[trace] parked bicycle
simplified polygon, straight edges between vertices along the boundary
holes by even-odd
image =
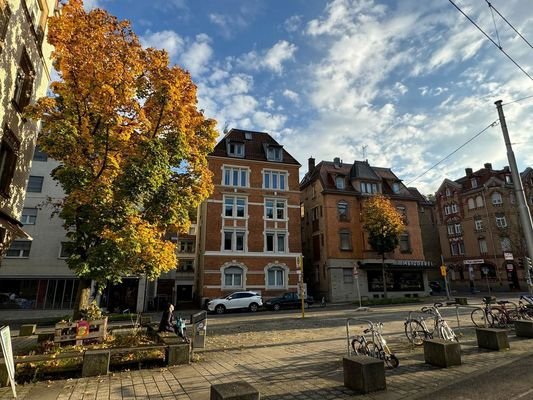
[[[363,335],[359,335],[354,337],[351,342],[351,347],[354,355],[365,355],[383,360],[388,367],[395,368],[399,366],[399,360],[391,351],[382,335],[383,327],[383,323],[380,322],[375,324],[371,322],[368,322],[369,327],[363,331]],[[366,334],[371,334],[371,339],[367,339]]]
[[[517,311],[519,320],[520,319],[529,320],[533,320],[533,296],[521,296],[519,300],[518,305]]]
[[[520,318],[518,308],[516,304],[512,302],[503,300],[504,301],[498,301],[493,297],[483,297],[484,306],[474,309],[471,314],[471,319],[476,327],[491,327],[504,328],[513,323],[513,321]],[[492,302],[496,302],[497,306],[492,306]]]
[[[433,339],[436,332],[436,337],[448,341],[454,341],[459,342],[458,338],[453,330],[443,318],[438,309],[444,305],[441,303],[436,303],[432,306],[428,307],[422,307],[422,313],[427,314],[431,317],[432,321],[428,326],[427,319],[423,316],[413,318],[409,316],[404,323],[405,327],[405,333],[408,339],[413,345],[418,346],[422,345],[425,339]]]

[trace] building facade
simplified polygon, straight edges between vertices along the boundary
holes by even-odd
[[[215,147],[214,151],[208,156],[209,168],[213,174],[214,192],[200,207],[198,220],[199,240],[197,285],[199,298],[203,303],[207,300],[239,290],[252,290],[260,293],[266,298],[275,296],[286,290],[297,290],[299,279],[297,264],[301,253],[299,205],[299,163],[277,142],[267,133],[232,129]]]
[[[27,119],[23,116],[24,108],[45,95],[50,79],[51,63],[50,56],[52,49],[45,39],[47,27],[47,18],[55,12],[57,0],[0,0],[0,176],[0,249],[3,254],[14,239],[29,239],[28,235],[24,232],[20,221],[31,162],[39,127],[38,123]]]
[[[436,193],[436,205],[440,239],[445,263],[449,272],[452,289],[468,288],[487,291],[489,286],[492,290],[526,289],[523,260],[527,253],[526,245],[522,231],[510,168],[506,167],[500,170],[493,169],[491,163],[486,163],[483,168],[474,172],[471,168],[465,168],[465,176],[453,181],[445,179]],[[528,168],[521,175],[528,206],[531,210],[533,199],[532,195],[533,179],[532,169]]]
[[[365,199],[379,192],[389,198],[404,217],[406,228],[400,239],[399,247],[392,253],[386,254],[386,279],[389,296],[421,296],[429,293],[427,271],[433,265],[424,258],[419,215],[419,201],[390,169],[370,166],[366,161],[356,161],[352,164],[345,164],[337,157],[333,162],[323,161],[315,166],[315,160],[310,157],[308,171],[301,183],[301,205],[303,249],[306,281],[314,296],[325,297],[330,301],[354,301],[359,294],[364,297],[377,298],[383,296],[382,262],[381,257],[369,246],[361,217],[362,207]]]

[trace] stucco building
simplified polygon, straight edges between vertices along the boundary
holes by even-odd
[[[52,49],[45,39],[47,27],[47,18],[53,14],[56,9],[57,0],[0,0],[0,133],[1,137],[0,150],[0,241],[1,251],[4,252],[13,240],[29,240],[29,236],[24,233],[20,220],[31,161],[40,124],[22,117],[25,107],[45,95],[50,79],[51,63],[50,56]],[[21,243],[21,252],[26,244]]]
[[[379,192],[389,198],[404,217],[406,228],[400,238],[399,247],[392,253],[386,254],[387,290],[390,296],[421,296],[428,293],[427,269],[432,268],[431,262],[426,261],[424,256],[419,216],[419,198],[412,193],[390,169],[371,166],[367,161],[355,161],[351,163],[344,163],[337,157],[333,162],[323,161],[315,166],[315,160],[310,157],[307,172],[300,185],[302,206],[302,231],[305,274],[308,287],[315,296],[324,296],[330,301],[352,301],[357,299],[358,290],[362,297],[377,298],[383,296],[383,282],[381,268],[381,256],[372,250],[368,243],[361,216],[362,207],[365,199]],[[354,277],[354,267],[358,269]]]
[[[466,168],[464,176],[454,181],[445,179],[436,193],[436,207],[441,245],[445,263],[449,271],[452,289],[466,289],[470,287],[487,291],[487,283],[493,290],[526,289],[523,259],[528,253],[521,227],[511,174],[509,167],[497,170],[489,163],[485,163],[483,168],[474,172],[471,168]],[[533,174],[531,168],[527,168],[521,175],[528,206],[531,210],[533,202]]]
[[[199,232],[198,293],[201,301],[240,290],[253,290],[261,293],[265,298],[275,296],[286,290],[296,290],[298,282],[297,261],[301,253],[299,191],[299,163],[275,140],[268,133],[231,129],[217,145],[208,158],[209,168],[213,173],[214,192],[200,207],[198,223]]]

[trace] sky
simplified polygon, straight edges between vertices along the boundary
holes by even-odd
[[[85,0],[86,9],[100,7],[121,19],[128,19],[144,46],[165,49],[174,63],[189,71],[198,89],[199,108],[209,117],[217,120],[222,139],[224,127],[268,132],[302,165],[301,176],[307,172],[308,158],[314,157],[317,163],[339,157],[346,163],[364,159],[374,166],[390,168],[406,185],[416,187],[424,194],[435,193],[445,178],[454,180],[464,176],[466,167],[477,171],[489,162],[497,170],[509,164],[500,124],[488,127],[499,118],[494,101],[502,100],[508,128],[519,171],[533,165],[533,142],[530,130],[533,126],[533,96],[533,81],[513,61],[533,77],[533,8],[528,0],[491,0],[492,11],[485,0],[454,0],[455,4],[513,59],[508,58],[447,0],[149,0]],[[522,39],[505,21],[498,12],[526,39]],[[483,133],[461,148],[467,142],[487,127]]]

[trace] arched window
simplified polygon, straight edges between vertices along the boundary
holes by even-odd
[[[229,288],[243,288],[243,269],[237,266],[229,266],[224,269],[224,287]]]
[[[346,201],[342,200],[337,203],[337,208],[338,216],[340,220],[348,220],[348,204]]]
[[[469,209],[473,209],[477,206],[475,206],[475,202],[473,198],[469,198],[468,201],[468,207]]]
[[[476,198],[476,206],[479,207],[483,207],[484,204],[482,196],[478,195]]]
[[[274,289],[280,289],[285,288],[285,269],[279,266],[274,266],[267,269],[267,287]]]
[[[498,192],[494,192],[491,196],[492,204],[495,205],[501,205],[503,202],[501,194]]]

